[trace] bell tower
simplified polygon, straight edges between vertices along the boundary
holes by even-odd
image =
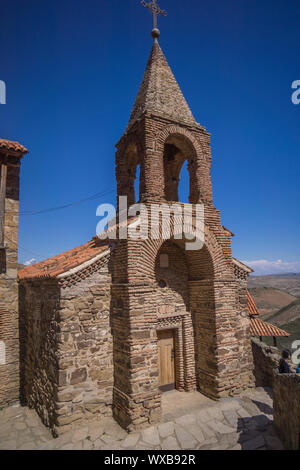
[[[210,137],[203,127],[196,122],[162,51],[157,39],[155,39],[140,88],[134,105],[126,131],[117,145],[116,164],[116,175],[118,196],[123,195],[127,196],[129,206],[137,201],[134,194],[134,185],[137,165],[140,165],[140,202],[147,202],[178,201],[178,186],[180,171],[184,161],[188,160],[188,168],[190,176],[190,203],[195,203],[201,202],[212,203],[212,194],[210,172],[211,159],[210,154]]]
[[[162,394],[165,387],[162,369],[174,368],[170,385],[180,391],[198,391],[212,398],[236,394],[251,382],[251,359],[242,372],[239,360],[239,348],[240,332],[238,314],[238,286],[234,276],[231,249],[231,235],[221,224],[219,211],[214,207],[212,198],[210,134],[195,119],[183,95],[158,42],[159,33],[156,22],[156,14],[163,13],[154,0],[152,3],[141,2],[154,13],[153,45],[140,88],[125,133],[117,144],[116,165],[117,196],[128,196],[128,207],[138,202],[134,190],[137,166],[140,165],[139,202],[157,209],[158,219],[162,204],[167,210],[176,202],[183,209],[188,206],[194,215],[196,205],[201,204],[204,208],[205,241],[201,250],[185,251],[184,237],[179,240],[173,234],[168,241],[162,235],[144,240],[117,240],[112,257],[112,329],[114,341],[114,370],[113,413],[116,420],[124,427],[130,430],[138,429],[160,420]],[[189,204],[178,202],[178,186],[181,168],[187,160],[190,179]],[[170,358],[170,364],[164,364],[161,351],[164,343],[162,338],[169,338],[174,346]],[[245,340],[250,351],[250,338]]]

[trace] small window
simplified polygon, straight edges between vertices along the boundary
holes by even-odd
[[[159,287],[162,288],[166,288],[167,287],[167,283],[163,280],[161,279],[158,284],[159,284]]]
[[[168,254],[161,254],[160,257],[160,268],[168,268],[169,266],[169,258]]]

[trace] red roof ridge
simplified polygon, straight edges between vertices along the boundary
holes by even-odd
[[[28,151],[24,146],[17,142],[8,140],[6,139],[0,139],[0,149],[4,149],[10,151],[19,152],[23,154],[28,153]]]
[[[253,298],[250,293],[248,289],[247,292],[248,304],[248,308],[250,315],[254,315],[256,316],[260,315],[260,313]]]
[[[288,337],[291,335],[290,334],[274,325],[262,320],[257,318],[251,317],[250,320],[250,335],[253,336],[260,336],[265,337],[269,336],[276,337]]]
[[[46,279],[55,278],[60,275],[78,267],[83,264],[91,260],[101,253],[103,253],[109,249],[109,233],[114,228],[124,225],[125,223],[117,224],[107,229],[103,233],[107,234],[108,238],[102,240],[99,236],[95,236],[88,242],[77,247],[33,265],[22,268],[18,272],[18,276],[19,280],[30,279]],[[134,217],[126,221],[128,226],[139,217]]]
[[[109,248],[109,244],[108,240],[94,240],[94,239],[84,244],[36,264],[23,268],[18,271],[18,276],[19,280],[36,278],[41,279],[46,279],[53,278],[78,266],[92,259]]]

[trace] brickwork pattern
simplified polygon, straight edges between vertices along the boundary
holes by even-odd
[[[5,364],[0,364],[0,407],[17,401],[19,397],[19,352],[18,297],[17,272],[18,254],[18,234],[19,212],[19,183],[20,161],[23,155],[28,150],[16,143],[2,140],[0,142],[0,182],[1,178],[3,165],[7,165],[6,187],[4,205],[4,247],[0,247],[0,340],[5,344],[5,355],[4,360]],[[0,207],[0,218],[2,216]]]

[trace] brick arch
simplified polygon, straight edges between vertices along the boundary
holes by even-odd
[[[226,261],[221,247],[213,234],[207,226],[205,226],[205,242],[202,250],[189,251],[185,250],[185,239],[179,240],[175,240],[172,232],[170,240],[176,244],[184,251],[189,267],[189,273],[190,280],[205,280],[205,263],[209,266],[207,279],[212,280],[218,278],[231,277],[232,273],[231,268]],[[150,238],[141,242],[141,248],[139,254],[139,264],[143,279],[148,283],[153,283],[155,276],[155,262],[160,249],[167,239],[156,239]],[[192,227],[187,227],[187,233],[193,234]],[[157,238],[159,235],[157,232]]]
[[[142,156],[144,150],[143,141],[141,137],[138,133],[132,133],[121,139],[121,140],[117,145],[117,149],[118,153],[123,154],[124,154],[128,146],[129,146],[133,144],[137,145],[138,153]]]
[[[174,298],[168,290],[161,292],[158,286],[157,265],[157,257],[167,241],[161,238],[157,240],[150,238],[140,243],[140,249],[134,252],[134,242],[129,250],[129,262],[128,271],[130,275],[129,283],[136,284],[133,288],[135,296],[142,285],[145,290],[154,319],[165,314],[163,310],[166,305],[166,313],[173,314],[173,306],[175,315],[178,308],[187,311],[184,315],[183,332],[183,358],[184,388],[196,386],[198,390],[207,395],[213,397],[217,396],[217,383],[216,378],[218,367],[218,357],[216,353],[216,337],[218,305],[222,304],[220,294],[223,284],[215,281],[229,279],[230,275],[230,270],[218,241],[209,229],[205,226],[205,243],[201,250],[195,251],[186,251],[183,244],[185,240],[175,240],[172,236],[170,242],[175,244],[181,248],[181,253],[187,267],[187,279],[178,275],[188,290],[180,289],[172,277],[173,283],[169,283],[169,287],[174,290]],[[164,295],[168,296],[169,303],[165,301]],[[134,276],[131,274],[135,266]],[[193,338],[190,344],[189,338]],[[167,281],[171,278],[166,276]],[[141,309],[141,318],[143,313]]]
[[[191,131],[178,125],[173,124],[167,126],[163,129],[155,136],[153,148],[161,174],[163,175],[161,185],[164,185],[160,196],[173,202],[175,194],[175,200],[177,200],[179,175],[178,174],[178,165],[173,175],[173,170],[166,172],[164,154],[165,144],[170,137],[175,136],[181,137],[188,142],[194,151],[195,158],[187,159],[190,178],[190,187],[189,202],[194,203],[203,202],[212,203],[212,190],[210,170],[211,170],[211,161],[208,136],[202,136],[201,139]],[[169,197],[171,193],[174,197]]]
[[[205,161],[205,158],[202,146],[191,132],[184,128],[175,125],[171,125],[162,130],[155,140],[155,149],[159,159],[163,174],[163,190],[164,198],[168,201],[179,201],[179,195],[178,191],[181,171],[185,161],[188,161],[188,168],[190,184],[189,193],[189,203],[196,203],[200,201],[201,171],[201,167]]]
[[[136,178],[136,170],[138,165],[140,165],[140,181],[139,185],[140,186],[140,195],[144,188],[144,176],[143,178],[144,170],[143,147],[141,140],[138,135],[134,134],[128,136],[124,141],[119,144],[117,153],[116,164],[116,176],[118,188],[118,196],[127,196],[129,205],[131,205],[137,202],[134,187],[134,182]]]
[[[191,143],[195,150],[195,152],[198,158],[204,158],[204,154],[202,146],[199,141],[195,138],[191,132],[186,129],[176,125],[171,125],[166,127],[156,136],[155,141],[155,151],[163,152],[165,143],[168,138],[172,135],[179,135],[185,137]]]

